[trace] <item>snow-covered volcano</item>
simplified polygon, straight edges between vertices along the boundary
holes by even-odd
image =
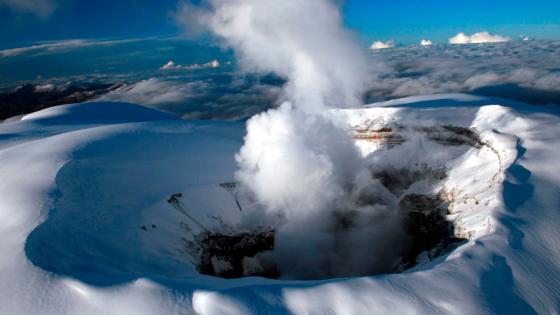
[[[245,128],[244,123],[185,121],[136,105],[121,103],[90,103],[61,106],[26,115],[22,120],[0,124],[0,252],[0,314],[240,314],[290,313],[303,314],[442,313],[457,314],[510,313],[557,313],[560,308],[560,231],[560,173],[555,170],[559,152],[560,110],[556,107],[532,106],[500,100],[463,95],[441,95],[402,99],[351,110],[334,110],[327,114],[348,127],[363,155],[378,162],[377,173],[398,202],[420,200],[419,194],[437,194],[446,205],[445,219],[450,221],[455,236],[467,240],[436,255],[428,250],[415,257],[415,266],[400,273],[308,281],[266,279],[257,277],[226,279],[199,274],[196,259],[186,248],[199,228],[235,226],[244,216],[238,207],[251,208],[251,201],[237,196],[234,190],[235,154],[242,145]],[[402,169],[424,169],[443,171],[443,176],[421,176],[403,186]]]

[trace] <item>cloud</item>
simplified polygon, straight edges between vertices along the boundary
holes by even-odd
[[[45,42],[29,46],[0,50],[0,58],[18,56],[24,54],[34,53],[41,54],[46,54],[82,48],[100,46],[110,46],[129,43],[142,41],[152,39],[155,37],[150,37],[148,38],[139,38],[115,40],[93,40],[77,39],[57,41]]]
[[[360,198],[372,191],[381,190],[379,182],[373,178],[365,160],[344,128],[326,116],[302,115],[286,103],[279,108],[255,116],[248,122],[245,143],[236,158],[241,168],[236,174],[237,180],[247,188],[259,203],[269,218],[283,218],[271,221],[276,223],[276,242],[273,254],[283,276],[289,278],[304,279],[377,273],[389,270],[398,259],[398,250],[402,235],[397,212],[379,205],[364,205]],[[339,218],[360,218],[358,224],[351,224],[346,228],[334,232],[332,227],[340,224]],[[250,212],[261,213],[258,208]]]
[[[185,119],[239,120],[248,118],[273,107],[282,93],[281,82],[269,82],[264,78],[249,76],[239,77],[226,73],[219,73],[194,77],[188,72],[172,72],[168,78],[164,77],[153,78],[126,85],[99,98],[101,100],[123,101],[141,104],[174,114]],[[163,71],[163,75],[168,73]]]
[[[144,80],[132,85],[126,85],[101,97],[100,100],[105,100],[122,101],[146,105],[155,105],[160,106],[178,104],[186,101],[193,92],[194,88],[202,89],[203,82],[189,82],[191,83],[167,81],[155,78]]]
[[[373,61],[386,66],[377,68],[375,81],[368,92],[368,102],[379,101],[397,97],[438,93],[475,93],[490,96],[498,96],[535,104],[560,103],[560,60],[553,57],[560,54],[560,41],[512,41],[498,45],[455,45],[437,46],[427,52],[419,46],[410,46],[395,50],[381,51],[372,55]]]
[[[160,66],[160,70],[169,70],[176,69],[177,66],[173,61],[169,61],[161,67]]]
[[[381,50],[369,55],[371,72],[366,101],[371,102],[384,100],[397,97],[421,94],[463,92],[505,97],[535,104],[560,103],[560,61],[556,56],[560,54],[560,41],[531,40],[526,42],[522,41],[512,41],[495,45],[436,45],[427,50],[419,46],[403,46],[398,49]],[[232,67],[220,67],[214,71],[195,73],[183,70],[160,71],[154,66],[152,76],[167,85],[174,86],[200,81],[184,93],[185,99],[173,104],[156,104],[150,105],[190,119],[244,119],[275,106],[285,98],[285,81],[273,76],[255,76],[232,72]],[[92,74],[82,77],[60,77],[59,83],[74,80],[115,83],[124,81],[133,82],[145,77],[146,73],[138,73],[127,71],[126,73]],[[162,88],[160,93],[168,93],[170,89]],[[51,83],[43,81],[36,81],[41,85]],[[5,63],[12,62],[6,59]]]
[[[36,85],[35,88],[35,92],[39,93],[43,93],[50,92],[56,89],[56,87],[55,85],[51,83],[52,84],[48,84]]]
[[[395,44],[393,40],[390,40],[385,42],[379,41],[375,41],[375,42],[371,44],[370,49],[375,50],[392,48]]]
[[[193,39],[202,36],[207,30],[205,23],[205,19],[208,12],[202,7],[198,5],[194,5],[187,1],[179,1],[176,10],[173,12],[172,17],[177,25],[182,29],[183,33],[186,38]]]
[[[272,73],[284,79],[282,105],[253,117],[248,121],[245,142],[236,158],[239,168],[235,176],[245,192],[254,200],[255,208],[245,210],[251,212],[244,218],[258,225],[272,221],[276,231],[274,255],[284,276],[300,278],[345,275],[350,269],[359,272],[386,269],[394,264],[396,256],[380,254],[386,249],[385,242],[395,242],[389,235],[400,231],[399,225],[379,218],[394,217],[395,212],[384,214],[388,209],[361,206],[358,199],[366,185],[370,187],[374,180],[353,140],[344,126],[326,114],[330,108],[358,106],[362,103],[362,96],[370,80],[367,51],[361,47],[356,37],[343,27],[338,1],[324,0],[209,0],[200,8],[193,9],[187,5],[187,18],[203,24],[225,46],[233,49],[244,72]],[[350,228],[340,236],[331,232],[340,211],[343,215],[353,215],[355,211],[373,222]],[[354,257],[362,257],[364,247],[355,245],[367,238],[367,258],[354,261]],[[343,240],[350,245],[337,249],[335,239]],[[255,223],[254,216],[267,219]],[[306,244],[301,247],[303,238]]]
[[[422,39],[420,43],[421,46],[429,46],[433,45],[433,42],[430,40],[426,39]]]
[[[217,60],[213,60],[206,63],[200,64],[194,64],[186,66],[182,65],[175,64],[175,62],[171,61],[168,62],[161,67],[160,70],[193,70],[208,69],[212,69],[219,68],[221,65],[219,61]]]
[[[464,86],[465,87],[470,90],[475,90],[475,89],[499,83],[501,81],[502,81],[500,76],[495,73],[491,72],[488,73],[478,74],[477,74],[470,77],[465,81]]]
[[[340,44],[335,38],[316,43],[313,35],[318,26],[308,26],[299,20],[323,11],[316,1],[295,4],[291,2],[276,4],[274,14],[278,12],[285,24],[269,16],[268,6],[253,1],[211,1],[209,11],[203,11],[201,19],[221,41],[222,46],[235,49],[244,71],[275,72],[286,80],[282,100],[288,100],[280,108],[261,113],[249,120],[246,142],[237,157],[240,169],[235,178],[247,189],[262,211],[290,222],[278,227],[277,257],[289,257],[291,261],[280,261],[280,269],[294,275],[301,275],[312,270],[321,273],[325,263],[333,274],[344,274],[342,257],[347,261],[358,256],[357,240],[346,235],[338,236],[336,240],[348,245],[347,256],[340,255],[339,249],[328,247],[334,236],[325,232],[333,213],[355,213],[361,219],[365,212],[353,198],[365,187],[379,188],[378,184],[363,170],[368,161],[355,154],[355,150],[337,123],[314,110],[335,107],[339,102],[326,102],[328,94],[325,86],[336,86],[332,82],[344,82],[345,75],[337,76],[323,85],[323,76],[328,77],[333,69],[321,67],[329,62],[340,62],[340,66],[349,66],[339,53],[321,55],[322,51]],[[375,65],[374,82],[366,75],[370,90],[368,96],[371,102],[398,96],[439,93],[461,92],[510,97],[523,100],[529,95],[539,95],[530,99],[538,104],[542,100],[558,100],[560,62],[554,56],[560,52],[560,42],[531,41],[527,42],[516,41],[497,45],[438,45],[430,49],[414,46],[371,53],[369,57]],[[365,233],[363,225],[355,228],[356,234],[368,235],[368,248],[378,254],[379,244],[376,240],[381,238],[387,241],[386,248],[397,244],[383,227],[399,228],[391,222],[385,226],[379,222],[363,220],[383,233],[373,236]],[[462,34],[463,42],[474,43],[504,41],[505,37],[483,33],[470,36]],[[310,256],[303,252],[322,247],[332,255],[325,257],[318,250]],[[294,18],[281,10],[284,4],[301,16]],[[361,270],[366,264],[354,262],[347,265],[353,270]],[[374,208],[373,212],[391,215],[386,209]],[[292,30],[284,32],[284,27],[302,30],[300,34]],[[294,246],[301,243],[301,239],[306,239],[305,248]],[[307,102],[321,106],[308,108]],[[374,257],[365,257],[364,261],[374,261]],[[360,88],[348,94],[356,95]],[[224,95],[236,100],[238,96]],[[295,39],[288,34],[297,34]],[[315,45],[323,49],[317,51]]]
[[[84,47],[89,45],[89,41],[77,39],[75,40],[67,40],[29,46],[2,50],[0,50],[0,57],[10,57],[28,53],[32,52],[45,51],[55,51],[75,48],[80,47]]]
[[[494,35],[484,31],[485,32],[479,32],[469,36],[464,33],[459,33],[455,36],[450,38],[449,41],[450,44],[469,44],[486,43],[507,42],[511,38],[498,35]]]
[[[55,10],[58,4],[52,0],[0,0],[0,6],[6,6],[14,11],[22,13],[30,13],[35,15],[41,18],[46,18],[52,14]]]
[[[288,80],[285,97],[307,111],[319,110],[327,106],[350,106],[360,103],[361,93],[367,84],[367,59],[355,37],[341,26],[342,20],[338,7],[329,0],[312,0],[301,3],[295,0],[283,1],[264,0],[234,1],[212,0],[206,3],[207,10],[194,8],[195,16],[189,13],[188,18],[198,21],[208,28],[217,38],[221,38],[224,45],[233,48],[242,68],[249,72],[274,73]]]

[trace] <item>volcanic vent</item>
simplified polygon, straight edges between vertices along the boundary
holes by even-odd
[[[483,141],[475,130],[451,125],[413,126],[374,123],[370,121],[353,127],[350,131],[368,162],[365,184],[359,180],[346,185],[345,200],[331,205],[319,213],[313,214],[298,222],[290,222],[291,217],[283,212],[267,213],[253,196],[239,184],[234,182],[220,184],[230,193],[241,218],[238,222],[227,222],[220,217],[215,217],[213,226],[202,226],[183,207],[180,194],[172,196],[168,201],[188,217],[184,223],[183,249],[200,273],[227,278],[254,276],[288,279],[316,279],[402,272],[421,265],[447,254],[470,238],[477,237],[476,232],[464,227],[462,213],[469,209],[473,211],[489,204],[487,200],[457,185],[457,179],[472,162],[484,163],[493,170],[486,178],[490,189],[498,182],[502,168],[500,156],[490,143]],[[306,270],[310,265],[316,268]],[[409,152],[420,152],[413,155]]]

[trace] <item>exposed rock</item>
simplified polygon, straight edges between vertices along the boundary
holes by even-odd
[[[30,113],[47,108],[59,105],[83,102],[94,98],[118,88],[120,84],[98,83],[77,83],[73,84],[58,87],[53,87],[49,89],[42,89],[30,84],[21,85],[14,89],[0,93],[0,121],[12,117]]]
[[[430,183],[434,183],[446,179],[446,173],[444,169],[432,169],[425,165],[420,165],[414,169],[404,169],[388,168],[374,174],[374,177],[380,180],[383,185],[392,193],[396,196],[398,196],[413,184],[426,179]]]
[[[198,236],[198,244],[200,251],[200,261],[197,267],[200,273],[208,275],[213,275],[225,278],[235,278],[247,276],[261,276],[271,278],[277,278],[279,275],[274,265],[271,266],[261,259],[259,259],[258,255],[274,249],[274,230],[258,231],[244,232],[236,234],[223,234],[215,232],[205,232]]]
[[[445,219],[446,209],[446,204],[439,196],[435,196],[416,194],[411,194],[404,197],[399,204],[399,210],[403,219],[403,226],[410,239],[410,244],[403,256],[403,262],[399,268],[405,270],[413,267],[418,263],[418,259],[421,254],[426,253],[427,259],[431,260],[447,252],[465,240],[455,236],[452,223]]]
[[[484,145],[475,131],[468,128],[447,125],[428,127],[416,127],[412,126],[408,127],[395,125],[396,126],[385,126],[381,128],[369,128],[362,126],[354,127],[354,140],[362,140],[376,142],[380,142],[385,145],[392,146],[399,145],[405,143],[410,134],[420,133],[424,134],[427,138],[440,144],[449,146],[466,145],[479,148]]]

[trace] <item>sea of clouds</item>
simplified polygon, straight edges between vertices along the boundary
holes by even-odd
[[[560,53],[560,41],[511,41],[495,43],[451,45],[411,46],[372,52],[371,62],[379,65],[373,85],[369,91],[367,102],[417,95],[459,92],[508,98],[533,104],[560,104],[560,59],[554,57]]]
[[[365,103],[369,103],[402,97],[440,93],[466,93],[507,98],[532,104],[560,104],[560,59],[555,57],[560,55],[560,41],[519,40],[495,43],[454,45],[450,44],[428,44],[427,39],[423,45],[403,46],[368,51],[368,74],[361,76],[366,84]],[[160,73],[152,79],[141,81],[126,89],[112,93],[104,98],[134,102],[159,108],[189,119],[243,119],[279,105],[285,95],[286,79],[274,74],[249,74],[244,71],[238,72],[239,64],[212,69],[212,74],[192,76],[192,71],[176,71],[171,74]]]
[[[401,97],[438,93],[453,93],[457,92],[502,97],[533,104],[560,104],[560,45],[560,41],[525,40],[511,40],[506,42],[471,44],[438,44],[425,39],[421,45],[399,46],[392,42],[383,49],[368,49],[366,88],[367,92],[364,102],[368,103]],[[63,86],[71,82],[117,83],[125,82],[127,86],[102,97],[102,98],[133,102],[161,109],[187,119],[224,119],[231,120],[246,119],[256,114],[279,105],[283,99],[286,80],[277,74],[250,73],[229,54],[222,55],[214,53],[206,59],[200,57],[198,63],[174,63],[174,67],[165,67],[172,58],[180,56],[182,50],[194,51],[193,47],[184,47],[164,42],[169,47],[170,55],[159,57],[161,63],[154,63],[152,59],[153,69],[138,71],[130,70],[113,73],[93,73],[48,79],[37,79],[32,83],[42,86],[46,85]],[[35,64],[38,56],[21,56],[18,62]],[[0,62],[9,63],[12,57],[0,57]],[[6,83],[1,88],[8,90],[14,87]],[[162,41],[154,41],[153,47],[161,46]],[[49,52],[56,54],[67,53],[66,50]],[[133,54],[126,49],[125,54]],[[130,49],[139,49],[135,46]]]

